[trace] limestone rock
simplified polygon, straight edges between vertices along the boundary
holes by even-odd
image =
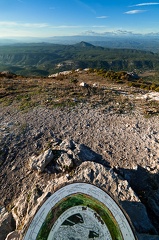
[[[85,82],[82,82],[78,85],[82,87],[87,87],[89,85]]]
[[[138,233],[142,233],[157,234],[157,232],[155,228],[152,224],[147,214],[147,212],[145,207],[140,201],[140,200],[127,181],[121,177],[116,173],[115,173],[113,169],[106,168],[100,164],[92,162],[83,162],[79,167],[75,173],[76,174],[72,177],[74,181],[85,182],[89,182],[107,191],[120,205],[125,211],[127,215],[130,219],[135,229]],[[149,240],[151,239],[150,237]]]
[[[51,149],[46,150],[44,153],[43,153],[38,156],[39,157],[33,156],[31,157],[29,161],[29,163],[30,169],[34,170],[38,170],[38,172],[43,172],[45,168],[50,162],[51,161],[53,160],[53,153]]]
[[[57,160],[58,167],[64,172],[67,170],[70,170],[73,166],[73,162],[69,155],[66,153],[65,153],[61,154],[61,155]]]
[[[74,149],[74,153],[75,157],[74,161],[77,166],[81,164],[82,162],[89,161],[100,162],[102,158],[101,155],[98,154],[91,150],[90,148],[83,144],[76,144],[76,148]]]
[[[152,172],[147,171],[145,168],[138,166],[139,167],[135,170],[129,169],[131,170],[122,169],[123,175],[124,178],[127,179],[127,180],[132,188],[140,197],[140,199],[144,201],[144,204],[148,210],[150,216],[154,216],[150,218],[153,225],[154,225],[157,231],[159,231],[158,218],[159,220],[159,186],[158,181],[159,183],[159,178],[158,174],[154,175],[150,173]]]
[[[143,234],[141,233],[153,234],[157,234],[157,232],[153,225],[152,224],[147,214],[147,212],[145,206],[140,202],[132,202],[124,201],[119,203],[121,204],[121,205],[128,215],[131,220],[132,223],[138,233]]]
[[[60,147],[61,150],[67,151],[71,149],[72,151],[75,147],[75,145],[74,141],[73,141],[70,139],[65,139],[65,140],[61,142]]]
[[[0,215],[0,239],[3,240],[4,240],[9,233],[14,230],[15,230],[16,226],[15,221],[11,212],[3,211]]]
[[[50,191],[53,192],[53,184],[51,180],[51,182],[47,182],[47,186],[43,189],[41,191],[40,187],[43,188],[43,186],[37,184],[32,186],[32,190],[31,188],[29,192],[26,188],[26,191],[22,192],[22,194],[18,197],[14,203],[14,207],[12,210],[12,214],[16,222],[16,229],[22,229],[22,232],[19,233],[23,235],[23,230],[25,230],[25,226],[29,223],[35,214],[37,210],[47,198],[48,197],[50,196]],[[21,240],[23,238],[21,238],[17,240]]]
[[[24,225],[24,229],[27,228],[28,224],[32,218],[35,214],[40,205],[55,191],[56,187],[59,188],[61,184],[68,182],[68,183],[75,182],[88,182],[93,184],[101,188],[109,193],[120,205],[125,211],[129,217],[135,229],[139,234],[142,240],[142,234],[147,234],[145,239],[150,240],[152,237],[148,238],[149,234],[157,234],[154,227],[151,223],[147,214],[146,209],[138,197],[130,186],[127,180],[126,180],[119,175],[111,168],[105,167],[99,163],[92,162],[90,161],[86,161],[76,168],[73,176],[71,172],[70,178],[67,178],[67,176],[55,177],[54,180],[48,180],[45,188],[41,187],[44,191],[40,195],[36,196],[37,191],[36,189],[28,196],[26,192],[16,200],[16,203],[13,211],[17,213],[16,223],[20,223],[23,219]],[[58,160],[63,158],[69,160],[71,159],[65,151]],[[64,164],[65,161],[62,160],[61,164]],[[157,239],[156,237],[151,239]]]
[[[98,154],[91,150],[90,148],[83,144],[78,144],[73,141],[70,139],[65,139],[65,140],[61,142],[60,147],[61,152],[68,153],[65,155],[57,160],[58,164],[62,166],[63,165],[62,162],[63,157],[67,159],[66,162],[68,159],[72,159],[75,165],[78,166],[83,162],[86,161],[91,161],[100,162],[102,158],[101,155]],[[71,163],[69,164],[68,163],[65,165],[71,165],[70,167],[72,167],[72,165]],[[67,155],[67,158],[66,157]]]
[[[18,231],[14,231],[10,233],[9,233],[6,238],[5,240],[19,240],[20,238],[21,237],[19,232]]]
[[[79,157],[81,161],[94,161],[96,159],[97,155],[96,153],[95,153],[89,148],[83,144],[79,144],[77,147],[78,151],[78,157]]]
[[[73,178],[74,181],[83,182],[89,182],[97,186],[102,188],[108,192],[112,194],[110,195],[119,201],[133,201],[140,202],[139,198],[137,196],[130,186],[127,181],[121,178],[114,172],[112,168],[107,168],[102,165],[98,163],[90,162],[91,161],[87,162],[84,162],[79,166],[74,175]]]
[[[24,194],[20,195],[20,197],[16,200],[13,210],[12,208],[12,213],[14,218],[16,222],[16,229],[20,227],[22,224],[27,212],[27,210],[29,199],[29,193],[30,195],[29,191],[26,195]]]
[[[2,71],[4,72],[0,72],[0,76],[3,77],[12,78],[16,76],[17,75],[13,73],[8,71]]]

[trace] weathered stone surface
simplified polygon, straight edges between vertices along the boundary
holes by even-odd
[[[137,232],[143,234],[141,233],[153,234],[157,234],[157,232],[155,228],[152,224],[147,214],[147,212],[145,206],[140,202],[135,202],[121,201],[120,203],[123,208],[131,220],[132,223]]]
[[[142,233],[157,234],[157,232],[155,228],[152,224],[147,214],[146,208],[145,207],[140,201],[140,200],[127,181],[114,172],[113,169],[106,168],[104,167],[100,164],[92,162],[85,162],[81,164],[73,177],[75,181],[85,182],[89,182],[94,184],[104,189],[113,196],[116,201],[119,202],[129,217],[137,233]],[[151,239],[150,237],[149,240]]]
[[[8,71],[2,71],[4,72],[0,72],[0,76],[3,77],[12,78],[16,76],[17,75],[13,73]]]
[[[16,229],[17,229],[22,226],[23,220],[25,218],[27,211],[28,204],[30,196],[31,191],[30,191],[25,194],[20,195],[20,196],[15,203],[13,210],[12,208],[12,213],[14,218],[16,222]]]
[[[43,172],[45,168],[50,162],[51,161],[53,160],[53,153],[51,149],[49,149],[47,150],[43,153],[38,156],[39,157],[33,156],[31,157],[29,161],[29,165],[32,170],[38,170],[38,172]]]
[[[18,231],[14,231],[10,233],[9,233],[6,238],[5,240],[19,240],[20,238],[21,237],[19,232]]]
[[[61,154],[61,155],[57,160],[57,167],[55,168],[62,170],[64,172],[71,169],[73,166],[73,161],[67,153],[65,153]]]
[[[98,154],[90,149],[90,148],[83,144],[75,144],[75,148],[73,152],[74,154],[74,161],[77,166],[78,166],[83,162],[88,161],[101,162],[102,160],[102,159],[101,155]],[[105,163],[106,165],[106,160]],[[104,165],[104,162],[103,163]]]
[[[130,185],[133,189],[140,197],[141,200],[143,200],[145,206],[146,206],[149,216],[151,216],[151,221],[155,227],[158,232],[159,230],[159,224],[158,226],[159,218],[159,175],[157,174],[153,174],[145,168],[138,166],[137,169],[125,169],[119,170],[123,176],[128,181]]]
[[[112,168],[107,168],[102,165],[101,164],[88,161],[89,162],[84,162],[78,167],[73,176],[73,180],[75,181],[84,182],[89,182],[97,186],[102,188],[108,192],[113,197],[119,201],[127,201],[125,200],[140,202],[139,198],[137,196],[128,183],[128,182],[121,178],[114,172]]]
[[[41,185],[42,190],[39,195],[39,191],[36,186],[31,192],[26,191],[16,200],[16,204],[12,211],[13,215],[16,220],[17,229],[23,221],[24,226],[24,230],[27,226],[27,225],[35,214],[40,205],[53,193],[55,189],[60,187],[63,183],[80,182],[88,182],[94,184],[108,192],[113,198],[119,202],[131,220],[136,232],[143,234],[149,233],[150,235],[146,235],[145,239],[152,240],[151,234],[156,234],[155,229],[151,223],[146,211],[146,209],[138,197],[130,186],[127,180],[126,180],[116,173],[113,169],[91,161],[85,161],[81,165],[74,170],[74,175],[71,173],[70,177],[62,175],[61,177],[55,177],[54,180],[48,180],[45,184],[45,188]],[[63,156],[68,157],[67,153],[63,153]],[[72,151],[71,149],[67,152]],[[37,173],[37,178],[39,176]],[[142,237],[142,235],[139,236]]]
[[[62,141],[60,145],[60,149],[65,151],[72,150],[75,148],[75,144],[73,140],[69,139],[66,139]]]
[[[3,210],[0,214],[0,239],[3,240],[4,240],[9,233],[14,230],[15,230],[16,226],[15,221],[11,212],[8,213],[8,212],[4,210],[4,212]]]
[[[89,85],[85,82],[82,82],[78,85],[82,87],[87,87]]]
[[[152,209],[153,209],[154,216],[155,215],[159,217],[159,189],[153,189],[155,190],[151,192],[151,194],[148,199],[148,206]]]
[[[137,110],[133,109],[131,114],[115,114],[116,109],[124,105],[130,107],[119,99],[118,102],[102,106],[86,104],[80,104],[76,107],[69,109],[62,110],[57,108],[53,109],[38,107],[31,109],[27,112],[21,112],[11,106],[1,109],[0,115],[1,121],[1,126],[0,133],[2,137],[1,146],[4,153],[0,174],[1,187],[0,188],[1,204],[6,206],[13,203],[15,206],[12,211],[17,212],[17,217],[16,221],[20,224],[24,219],[24,225],[28,223],[34,215],[37,209],[48,196],[53,193],[56,186],[69,182],[79,180],[93,183],[107,190],[113,197],[122,202],[130,202],[130,209],[132,203],[143,203],[146,207],[148,215],[152,225],[157,229],[158,228],[159,184],[158,174],[159,152],[159,125],[158,116],[153,116],[147,119],[142,115],[139,104]],[[59,150],[59,152],[68,154],[75,164],[71,172],[64,172],[52,171],[50,175],[47,171],[43,174],[39,174],[35,171],[28,171],[28,159],[38,151],[45,149],[48,145]],[[60,147],[60,141],[55,140],[56,136],[61,141],[66,138],[71,140],[76,143],[74,147]],[[38,183],[42,190],[41,195],[35,194],[32,191]],[[157,239],[157,235],[146,234],[144,239]],[[141,222],[136,222],[135,215],[132,219],[136,225],[141,226]],[[112,91],[119,93],[122,91],[113,86]],[[119,171],[114,172],[115,167],[117,169],[122,168],[123,174]],[[106,168],[105,163],[110,162],[111,168]],[[141,166],[145,173],[140,172],[137,166]],[[145,209],[141,208],[141,216]],[[142,230],[146,226],[148,227],[148,220]],[[150,227],[144,230],[148,233]],[[21,195],[25,196],[20,202]],[[79,147],[80,143],[86,147]],[[91,150],[95,156],[92,158]],[[92,161],[97,163],[92,166]],[[19,202],[19,207],[15,204]],[[56,160],[52,164],[56,164]],[[136,209],[133,213],[136,214]],[[136,98],[137,92],[134,97]]]
[[[61,156],[55,161],[57,162],[56,167],[57,170],[62,170],[63,172],[73,167],[73,165],[75,166],[79,166],[82,162],[89,161],[101,162],[102,160],[102,159],[101,155],[98,154],[91,150],[90,148],[83,144],[78,144],[72,140],[70,139],[66,139],[64,140],[63,140],[59,146],[59,147],[61,151]],[[104,165],[104,162],[103,163]]]

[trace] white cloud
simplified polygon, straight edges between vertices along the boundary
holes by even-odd
[[[60,25],[58,26],[50,26],[50,28],[57,29],[61,29],[59,28],[63,29],[61,28],[66,29],[70,29],[73,28],[71,29],[84,28],[104,28],[108,26],[102,25],[89,25],[91,26],[85,25]]]
[[[15,26],[17,26],[17,23],[16,22],[12,22],[2,21],[0,22],[0,26],[10,27]]]
[[[105,19],[109,17],[107,16],[98,16],[100,17],[95,17],[99,19]]]
[[[123,30],[120,29],[115,31],[113,32],[120,35],[120,34],[125,35],[129,35],[134,33],[131,31]]]
[[[97,31],[86,31],[80,34],[83,35],[98,36],[113,36],[128,35],[132,35],[133,33],[134,32],[123,30],[112,30],[108,31],[99,31],[101,32]]]
[[[146,32],[140,33],[137,31],[138,32],[125,30],[117,29],[119,30],[110,30],[101,32],[97,31],[86,31],[81,33],[80,35],[84,35],[97,36],[107,36],[105,37],[112,36],[134,36],[132,35],[137,36],[151,36],[149,35],[159,36],[159,32],[150,32],[152,33]]]
[[[34,28],[42,28],[49,27],[49,25],[45,23],[24,23],[14,22],[0,21],[0,27],[19,27]]]
[[[103,25],[90,25],[92,26],[84,25],[50,25],[46,23],[23,23],[8,21],[0,21],[0,28],[3,29],[5,28],[6,29],[12,28],[17,29],[17,30],[21,28],[25,29],[29,28],[27,29],[38,29],[42,28],[47,29],[71,29],[88,28],[104,28],[107,26]]]
[[[94,25],[92,26],[87,26],[85,27],[96,28],[106,28],[108,26],[104,25]]]
[[[87,31],[80,33],[80,35],[92,35],[90,36],[94,35],[97,35],[98,33],[91,30],[87,30]]]
[[[146,12],[148,10],[133,10],[129,11],[123,13],[125,14],[136,14]]]
[[[147,3],[142,3],[134,5],[130,6],[132,7],[137,6],[148,6],[155,5],[159,5],[159,3],[157,2],[149,2]]]
[[[72,28],[82,28],[85,26],[73,25],[60,25],[58,26],[50,26],[50,28],[54,28],[57,29],[62,28],[66,29],[69,28],[67,29]]]
[[[32,28],[42,28],[49,27],[49,25],[45,23],[26,23],[22,24],[19,24],[20,26]]]

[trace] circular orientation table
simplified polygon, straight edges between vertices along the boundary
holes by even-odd
[[[33,219],[30,225],[24,238],[24,240],[85,240],[89,239],[102,240],[136,240],[132,225],[121,208],[108,193],[97,187],[91,184],[85,183],[72,183],[58,190],[51,196],[47,200],[41,207],[36,214]]]

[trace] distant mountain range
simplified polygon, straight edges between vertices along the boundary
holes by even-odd
[[[131,48],[131,49],[125,48],[113,48],[113,42],[111,48],[99,46],[96,46],[90,42],[83,41],[70,45],[63,44],[41,43],[19,43],[4,46],[0,46],[0,71],[4,71],[7,70],[15,73],[21,75],[31,76],[34,75],[47,76],[54,73],[67,70],[71,70],[79,68],[91,68],[111,70],[120,71],[122,70],[127,71],[133,71],[134,69],[139,71],[148,70],[159,70],[159,53],[155,53],[151,51],[145,51]]]
[[[12,44],[29,43],[46,43],[63,44],[70,45],[81,42],[81,41],[88,42],[96,46],[99,46],[111,48],[124,48],[133,49],[146,50],[155,52],[159,52],[159,33],[152,33],[143,35],[141,34],[134,34],[130,32],[124,31],[119,31],[119,30],[115,32],[105,32],[104,34],[98,35],[96,34],[98,33],[90,32],[84,33],[88,35],[80,36],[82,35],[76,36],[66,36],[60,37],[38,38],[28,37],[14,38],[6,39],[0,38],[0,46],[8,45]]]

